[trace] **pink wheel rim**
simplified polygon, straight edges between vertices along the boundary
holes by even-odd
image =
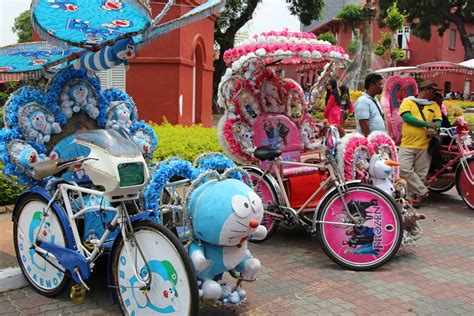
[[[474,186],[470,181],[468,177],[470,172],[470,174],[474,175],[474,161],[470,160],[472,161],[468,161],[469,170],[467,174],[465,170],[461,169],[461,171],[459,179],[459,191],[463,198],[470,207],[473,208],[474,206]],[[462,164],[458,167],[462,169]]]
[[[254,185],[253,186],[254,191],[260,196],[264,205],[265,205],[269,202],[274,202],[275,198],[273,194],[271,189],[266,182],[262,180],[257,186],[256,183],[257,180],[258,182],[259,176],[256,175],[251,173],[250,176],[251,180]],[[273,219],[270,215],[266,214],[265,214],[262,220],[261,224],[267,228],[268,229],[270,229],[273,224],[274,224]]]

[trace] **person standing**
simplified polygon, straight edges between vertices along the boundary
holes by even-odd
[[[325,110],[323,116],[327,120],[328,124],[333,125],[340,126],[341,120],[341,115],[340,98],[337,86],[337,82],[334,80],[329,80],[326,84],[326,89],[327,89],[325,101],[326,105]]]
[[[426,82],[420,86],[418,97],[411,96],[403,100],[400,106],[399,111],[400,115],[404,121],[402,125],[402,138],[398,156],[400,164],[400,177],[407,181],[407,199],[412,201],[414,205],[419,203],[428,196],[428,190],[425,184],[426,179],[432,158],[428,151],[430,139],[436,135],[436,129],[441,126],[441,121],[442,117],[440,108],[435,101],[435,96],[438,89],[436,84],[430,82]]]
[[[386,131],[385,125],[383,108],[375,97],[377,95],[381,94],[383,90],[383,78],[380,74],[370,73],[365,79],[364,87],[366,91],[356,102],[355,107],[355,113],[356,127],[357,131],[367,137],[372,131]]]
[[[340,103],[341,111],[341,126],[344,126],[349,114],[354,112],[354,108],[352,103],[350,99],[350,92],[348,87],[344,85],[339,86]]]

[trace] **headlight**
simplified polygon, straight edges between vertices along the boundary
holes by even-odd
[[[143,184],[145,180],[145,174],[144,167],[143,163],[139,162],[132,163],[123,163],[118,165],[118,170],[120,181],[120,187],[127,187],[139,185]]]

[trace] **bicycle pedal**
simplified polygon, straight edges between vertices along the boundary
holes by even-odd
[[[85,241],[84,243],[83,241],[83,246],[89,251],[93,251],[95,247],[95,245],[89,241]]]
[[[76,304],[82,304],[84,301],[86,296],[87,290],[85,287],[80,284],[76,284],[72,286],[70,292],[70,297],[73,303]]]

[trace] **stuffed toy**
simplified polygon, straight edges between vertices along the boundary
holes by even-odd
[[[395,197],[395,190],[393,184],[393,178],[394,166],[399,166],[398,162],[386,159],[383,155],[377,154],[373,154],[370,160],[369,169],[369,173],[372,184],[377,187],[381,189],[391,196],[391,197]]]
[[[312,126],[311,122],[308,120],[303,123],[300,130],[301,138],[303,146],[306,149],[310,149],[310,150],[318,147],[318,146],[317,137],[316,133]]]
[[[133,123],[133,116],[134,114],[124,101],[114,101],[110,103],[108,111],[107,122],[105,128],[119,129],[122,128],[129,132],[130,132],[130,128]]]
[[[75,113],[77,113],[82,110],[87,112],[87,113],[91,118],[96,119],[99,114],[97,100],[96,96],[91,93],[91,88],[85,81],[79,80],[75,80],[72,84],[65,86],[60,98],[61,102],[61,108],[63,113],[69,118]]]
[[[216,281],[221,279],[223,273],[230,270],[238,271],[244,279],[253,280],[260,269],[260,261],[252,257],[248,248],[248,239],[262,240],[267,234],[266,228],[260,224],[263,217],[263,206],[261,198],[249,187],[241,181],[233,179],[211,180],[203,184],[191,193],[189,205],[189,212],[194,234],[194,238],[188,249],[190,257],[197,272],[198,278],[202,281],[200,293],[204,299],[217,300],[223,297],[227,298],[228,302],[240,301],[236,298],[241,296],[245,293],[229,293]]]
[[[10,143],[8,147],[8,151],[12,161],[18,166],[22,169],[29,173],[33,171],[33,168],[36,163],[43,161],[47,159],[44,154],[39,154],[36,149],[35,149],[30,145],[21,141],[15,140]]]
[[[116,42],[113,46],[106,46],[98,51],[96,52],[86,52],[80,57],[74,65],[74,69],[86,69],[92,72],[106,70],[124,64],[126,69],[128,68],[128,60],[135,57],[136,46],[132,38],[126,38]]]
[[[467,123],[464,118],[463,111],[462,109],[456,109],[456,110],[454,114],[456,117],[454,124],[456,127],[456,132],[460,137],[461,142],[463,143],[467,146],[471,146],[472,142],[471,136],[469,135],[470,131]]]
[[[20,118],[20,128],[25,136],[31,141],[35,142],[39,144],[43,144],[49,142],[51,134],[61,132],[61,128],[59,123],[55,122],[55,118],[49,111],[42,107],[34,104],[25,106],[21,111],[19,116]]]

